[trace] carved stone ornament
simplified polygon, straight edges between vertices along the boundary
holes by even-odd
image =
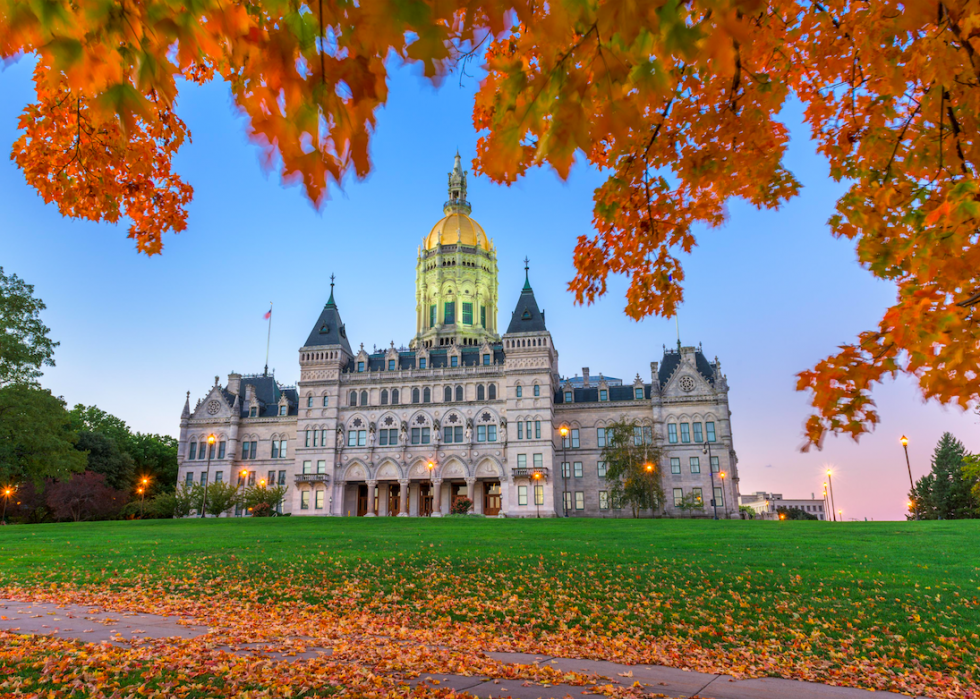
[[[207,405],[207,413],[210,415],[215,415],[219,412],[221,403],[217,400],[210,400]]]
[[[686,392],[690,392],[693,391],[696,385],[694,380],[691,376],[685,375],[680,378],[679,383],[680,389]]]

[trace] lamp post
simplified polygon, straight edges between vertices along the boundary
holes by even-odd
[[[215,444],[216,438],[214,434],[210,434],[207,439],[208,447],[208,456],[203,496],[201,518],[206,517],[207,495],[207,488],[210,483],[210,464],[213,452],[213,445]]]
[[[238,487],[241,487],[244,491],[248,469],[242,469],[239,473],[240,477],[240,481]],[[239,500],[236,504],[236,514],[240,515],[242,511],[243,503]],[[237,486],[236,488],[236,494],[237,496]]]
[[[147,488],[149,480],[146,476],[141,479],[141,485],[138,489],[138,492],[141,496],[141,506],[140,513],[141,519],[144,515],[144,506],[145,492]]]
[[[435,463],[431,460],[427,462],[427,468],[429,472],[431,500],[430,505],[429,514],[430,518],[433,515],[434,505],[436,498],[441,496],[441,493],[435,493],[434,474]],[[440,516],[441,514],[441,500],[440,502]],[[441,483],[440,488],[441,490]]]
[[[562,463],[563,489],[563,509],[565,518],[569,517],[568,508],[568,493],[567,486],[568,476],[566,448],[569,429],[565,424],[558,429],[562,439]]]
[[[903,435],[900,440],[903,446],[906,458],[908,472],[912,496],[914,499],[914,482],[912,477],[908,452],[907,446],[908,442],[907,437]],[[918,520],[919,516],[918,509],[913,499],[913,507],[915,519]]]
[[[538,485],[541,475],[538,471],[534,471],[532,475],[534,481],[533,484],[533,495],[535,502],[537,514],[537,518],[540,518],[540,505],[537,494]]]
[[[722,487],[721,485],[722,494],[722,498],[725,499],[724,486],[725,482],[726,474],[725,472],[720,472],[719,475],[721,479]],[[727,500],[725,505],[723,505],[724,509],[724,513],[727,517],[728,508],[727,510]]]
[[[828,468],[827,473],[829,487],[830,501],[832,514],[836,523],[837,517],[835,510],[835,503],[833,494],[832,483],[832,471]]]
[[[825,512],[829,511],[832,515],[832,509],[830,506],[828,495],[828,485],[825,481],[823,484],[823,498],[824,502]]]
[[[0,525],[6,524],[5,517],[8,502],[13,493],[13,488],[8,486],[3,490],[4,500],[2,514],[0,514]]]
[[[702,448],[702,453],[708,455],[709,460],[708,464],[711,484],[712,496],[711,500],[713,508],[713,519],[718,521],[717,506],[715,495],[714,480],[714,473],[711,462],[710,444],[706,441]]]

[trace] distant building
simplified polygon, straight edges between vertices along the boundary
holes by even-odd
[[[757,492],[749,494],[743,494],[739,496],[740,505],[750,507],[764,519],[776,519],[778,508],[796,509],[815,516],[820,520],[826,520],[827,510],[826,502],[821,499],[815,499],[812,493],[810,499],[785,499],[782,494],[762,492]]]
[[[678,515],[693,498],[724,517],[736,516],[739,480],[728,403],[729,386],[717,358],[711,362],[697,346],[678,346],[650,364],[647,381],[638,375],[629,383],[602,375],[561,378],[556,347],[527,275],[512,315],[498,328],[497,249],[473,217],[466,196],[466,177],[457,154],[442,217],[422,240],[416,263],[416,336],[404,347],[391,346],[371,352],[352,346],[330,283],[330,297],[298,350],[299,385],[281,386],[273,376],[230,374],[224,387],[217,378],[194,407],[189,396],[180,418],[179,477],[182,483],[231,482],[289,485],[283,511],[294,515],[433,516],[448,514],[456,498],[469,497],[478,515],[515,517],[557,516],[628,517],[632,512],[611,499],[602,456],[608,424],[626,419],[634,424],[635,445],[661,447],[665,510],[644,515]],[[388,314],[398,308],[397,290],[392,290]],[[207,440],[212,433],[217,441],[209,451]]]

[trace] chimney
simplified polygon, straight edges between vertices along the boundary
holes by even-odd
[[[589,367],[582,367],[583,384],[583,388],[590,388],[590,373]]]
[[[240,390],[241,374],[233,372],[228,375],[227,391],[233,395],[238,395]]]
[[[245,400],[246,404],[250,404],[255,396],[255,388],[253,384],[250,383],[246,385]]]

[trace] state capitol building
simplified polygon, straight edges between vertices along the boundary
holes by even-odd
[[[417,258],[417,333],[406,348],[370,352],[353,350],[333,291],[298,352],[300,379],[296,387],[281,386],[273,376],[230,374],[224,387],[217,381],[192,411],[189,392],[180,420],[179,479],[181,483],[207,483],[207,438],[214,434],[209,478],[227,483],[246,470],[248,484],[272,483],[289,486],[281,511],[297,516],[439,516],[448,514],[455,498],[468,495],[477,514],[506,517],[562,516],[629,517],[633,513],[611,499],[602,458],[606,425],[625,419],[634,421],[635,444],[659,446],[665,501],[663,511],[646,511],[643,516],[680,516],[683,497],[700,497],[705,505],[702,516],[736,517],[738,508],[738,470],[731,429],[727,382],[717,358],[712,363],[695,346],[666,350],[644,381],[638,373],[631,383],[582,371],[582,377],[561,378],[557,349],[528,278],[501,335],[498,326],[497,250],[471,214],[466,195],[466,176],[457,153],[442,217],[424,239]]]

